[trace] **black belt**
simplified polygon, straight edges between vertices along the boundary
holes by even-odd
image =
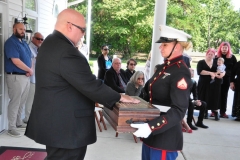
[[[26,75],[26,73],[13,72],[6,72],[7,74],[18,75]]]

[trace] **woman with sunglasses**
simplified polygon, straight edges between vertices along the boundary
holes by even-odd
[[[112,64],[112,60],[110,56],[108,55],[109,51],[109,49],[108,45],[103,45],[101,46],[101,50],[102,54],[98,57],[97,61],[98,63],[98,79],[104,80],[104,77],[107,70],[111,68]]]
[[[131,77],[132,77],[135,72],[135,68],[137,64],[136,60],[135,60],[131,58],[131,60],[130,58],[127,62],[127,69],[125,70],[127,79],[129,81]]]
[[[126,90],[125,94],[131,96],[139,96],[143,87],[144,83],[145,83],[144,78],[144,73],[141,71],[136,71],[132,76],[127,84]]]

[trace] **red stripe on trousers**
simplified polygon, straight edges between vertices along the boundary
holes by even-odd
[[[162,150],[162,156],[161,160],[166,160],[166,152],[167,154],[166,150]]]

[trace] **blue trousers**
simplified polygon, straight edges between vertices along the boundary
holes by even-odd
[[[142,146],[142,160],[176,160],[177,156],[178,156],[178,152],[176,151],[172,152],[164,150],[159,150],[151,148],[144,144]]]

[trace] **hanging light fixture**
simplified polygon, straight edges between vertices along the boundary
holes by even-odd
[[[32,31],[30,26],[27,22],[28,18],[27,19],[26,15],[25,13],[25,17],[21,18],[23,19],[23,22],[26,28],[26,33],[33,33],[33,31]]]
[[[24,38],[28,43],[30,41],[31,37],[31,36],[33,32],[30,26],[27,22],[28,18],[27,18],[25,13],[25,17],[22,18],[22,20],[17,20],[19,19],[15,18],[14,23],[19,23],[19,22],[24,24],[24,25],[26,29],[25,34],[25,38]]]

